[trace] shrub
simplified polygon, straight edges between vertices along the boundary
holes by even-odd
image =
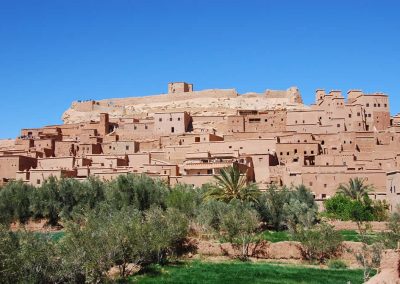
[[[18,221],[25,224],[32,215],[30,208],[30,203],[31,195],[34,189],[33,187],[23,183],[22,181],[12,181],[0,190],[0,222],[4,224],[8,224],[13,221]]]
[[[133,206],[140,211],[144,211],[148,209],[152,206],[157,206],[165,208],[165,200],[169,191],[168,186],[162,181],[158,179],[154,179],[144,174],[140,175],[129,174],[127,175],[119,175],[116,179],[109,183],[107,185],[106,193],[107,201],[116,208],[120,209],[126,206]]]
[[[152,208],[145,212],[140,211],[133,207],[124,207],[119,210],[103,203],[98,210],[88,213],[85,224],[82,226],[75,223],[69,223],[64,237],[60,240],[59,245],[62,262],[62,275],[66,282],[85,282],[95,283],[103,281],[107,278],[107,271],[113,266],[118,266],[121,278],[129,275],[128,264],[145,265],[165,261],[168,256],[175,252],[175,248],[179,245],[179,241],[186,237],[188,226],[187,220],[184,215],[177,210],[172,208],[165,211],[159,208]]]
[[[166,198],[166,206],[169,208],[175,208],[190,218],[194,218],[202,201],[202,194],[199,188],[194,188],[192,186],[185,184],[178,184],[173,187],[169,193]]]
[[[381,233],[380,238],[386,248],[395,249],[397,248],[398,244],[400,241],[400,205],[396,205],[396,210],[390,215],[387,226],[387,231]]]
[[[258,203],[255,207],[259,213],[263,221],[276,230],[286,229],[284,228],[294,229],[299,224],[308,227],[315,223],[317,215],[318,208],[310,191],[303,185],[301,185],[291,189],[287,189],[286,187],[279,188],[275,185],[271,185],[263,195],[260,198]]]
[[[337,259],[332,259],[327,262],[327,266],[331,269],[347,269],[348,267],[348,266],[344,261]]]
[[[197,218],[197,222],[202,226],[205,231],[214,233],[217,232],[219,233],[223,216],[225,215],[228,210],[229,205],[221,201],[211,200],[201,204]]]
[[[286,223],[286,217],[284,209],[283,211],[284,204],[289,201],[289,192],[286,187],[278,188],[275,184],[269,186],[266,192],[265,192],[260,196],[259,201],[256,205],[256,208],[260,215],[261,219],[265,222],[275,230],[280,230],[284,228]]]
[[[362,200],[351,199],[351,198],[340,193],[337,193],[332,197],[324,201],[325,212],[322,214],[328,217],[345,221],[352,220],[357,222],[372,221],[383,221],[387,219],[389,206],[386,202],[378,201],[372,201],[368,196],[364,196]]]
[[[343,240],[341,234],[337,231],[335,231],[333,226],[325,223],[321,223],[309,229],[307,229],[300,227],[293,235],[293,239],[300,242],[301,246],[300,248],[303,256],[306,260],[313,261],[317,261],[321,263],[325,262],[326,260],[337,256],[341,253]]]
[[[50,240],[50,239],[31,232],[10,232],[6,226],[0,226],[0,278],[2,283],[52,283],[57,282],[58,259],[56,257],[54,245]]]
[[[230,203],[227,211],[224,215],[221,220],[221,232],[222,236],[226,238],[229,242],[233,244],[237,244],[241,246],[241,259],[247,259],[248,253],[249,245],[254,239],[255,234],[260,222],[256,211],[239,202]]]

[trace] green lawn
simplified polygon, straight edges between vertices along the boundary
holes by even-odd
[[[290,241],[291,239],[291,238],[290,234],[286,231],[266,231],[262,232],[262,238],[267,241],[275,243],[276,242],[286,241]]]
[[[288,241],[292,240],[290,234],[286,231],[266,231],[262,232],[262,239],[272,242]],[[358,233],[356,231],[352,230],[341,230],[340,232],[343,237],[344,241],[350,241],[361,242],[360,237]],[[377,238],[376,234],[373,233],[368,235],[368,236],[370,240],[368,243],[372,243]]]
[[[161,267],[157,266],[142,275],[136,276],[130,278],[130,283],[289,283],[304,283],[317,284],[321,283],[325,284],[336,283],[363,283],[363,272],[360,270],[349,270],[351,269],[340,270],[320,269],[300,266],[260,263],[226,262],[216,263],[195,261],[181,264]]]
[[[342,230],[340,231],[345,241],[352,241],[359,242],[361,241],[360,236],[356,231],[352,230]],[[377,234],[373,233],[367,235],[368,240],[367,243],[373,243],[377,238],[378,237]]]

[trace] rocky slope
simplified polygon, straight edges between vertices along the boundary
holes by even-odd
[[[81,102],[74,102],[70,108],[64,112],[62,119],[66,123],[77,123],[92,120],[98,120],[99,114],[105,112],[110,113],[110,118],[129,117],[146,117],[158,112],[188,111],[193,115],[203,115],[207,116],[218,115],[230,115],[235,114],[238,109],[266,110],[277,109],[294,109],[306,108],[302,103],[301,96],[297,88],[293,87],[285,91],[274,91],[268,90],[264,93],[250,93],[239,95],[234,89],[224,90],[208,90],[193,92],[174,94],[166,94],[136,98],[106,99],[108,100]]]

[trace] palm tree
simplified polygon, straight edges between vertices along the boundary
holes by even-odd
[[[365,180],[366,179],[356,178],[352,179],[352,177],[347,184],[340,184],[338,188],[339,192],[350,198],[354,200],[362,201],[362,200],[365,196],[369,196],[367,194],[373,190],[373,186],[364,184]]]
[[[246,176],[241,174],[241,173],[237,167],[229,166],[231,167],[221,169],[220,174],[214,176],[215,182],[210,189],[206,194],[206,199],[214,199],[226,202],[228,202],[234,199],[242,201],[254,202],[257,203],[260,192],[256,184],[254,183],[248,183]]]

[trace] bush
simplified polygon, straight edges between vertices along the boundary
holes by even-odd
[[[259,213],[262,220],[275,230],[281,230],[286,228],[293,229],[299,224],[308,227],[315,223],[317,215],[318,208],[310,191],[303,185],[301,185],[292,189],[288,189],[285,187],[279,188],[275,185],[271,185],[264,194],[262,194],[256,207],[255,207]]]
[[[62,274],[66,282],[85,282],[95,283],[103,281],[107,278],[107,271],[113,266],[118,266],[121,278],[129,275],[128,264],[145,265],[164,261],[175,252],[180,240],[186,238],[188,227],[188,222],[184,215],[175,209],[169,209],[165,211],[159,208],[152,208],[145,212],[140,211],[133,207],[125,207],[119,210],[104,204],[97,210],[89,213],[83,226],[73,223],[68,224],[65,236],[59,242],[63,269]]]
[[[5,224],[9,224],[10,222],[17,221],[21,223],[27,222],[32,215],[30,208],[30,203],[31,195],[34,190],[33,187],[23,183],[22,181],[12,181],[0,190],[0,223]]]
[[[241,259],[247,259],[248,255],[249,244],[253,241],[255,234],[260,222],[256,211],[248,207],[244,204],[238,202],[230,203],[227,211],[224,215],[221,220],[221,233],[223,237],[233,244],[237,244],[241,246]]]
[[[327,260],[337,256],[341,253],[343,239],[341,235],[338,231],[334,230],[334,227],[330,225],[325,223],[321,223],[309,229],[299,228],[293,235],[293,239],[301,243],[301,251],[303,256],[306,260],[313,261],[317,261],[321,263],[325,262]]]
[[[382,242],[386,248],[395,249],[397,248],[398,244],[400,241],[400,205],[396,205],[396,210],[390,215],[387,226],[388,231],[380,233],[380,238]]]
[[[229,205],[224,202],[215,200],[211,200],[201,204],[197,218],[197,222],[202,226],[205,231],[214,233],[216,232],[220,233],[222,219],[228,210]]]
[[[348,266],[344,261],[336,259],[332,259],[327,262],[327,266],[331,269],[347,269],[348,267]]]
[[[183,213],[191,219],[195,217],[199,207],[202,201],[202,194],[199,188],[193,188],[193,186],[185,184],[178,184],[173,187],[169,193],[166,198],[166,206],[169,208],[175,208],[179,210],[179,211]]]
[[[113,206],[119,210],[125,206],[133,206],[140,211],[144,211],[148,209],[152,206],[158,206],[164,208],[166,208],[165,201],[169,191],[168,186],[162,181],[158,179],[154,179],[144,174],[140,175],[129,174],[125,175],[120,175],[114,180],[107,184],[106,195],[107,201]]]
[[[350,220],[358,222],[371,221],[383,221],[387,220],[389,207],[387,203],[383,201],[372,201],[368,196],[364,196],[362,200],[356,200],[344,195],[339,192],[332,197],[324,201],[325,212],[322,214],[328,217],[341,220],[346,221]]]
[[[268,187],[267,191],[260,196],[259,201],[256,205],[256,208],[260,215],[261,219],[269,225],[272,229],[276,230],[280,230],[285,228],[286,221],[286,217],[285,212],[283,209],[285,203],[289,202],[289,192],[286,187],[278,188],[275,184]]]
[[[2,283],[56,283],[59,260],[56,258],[54,245],[50,240],[50,239],[31,232],[11,232],[4,226],[0,226],[0,278]]]

